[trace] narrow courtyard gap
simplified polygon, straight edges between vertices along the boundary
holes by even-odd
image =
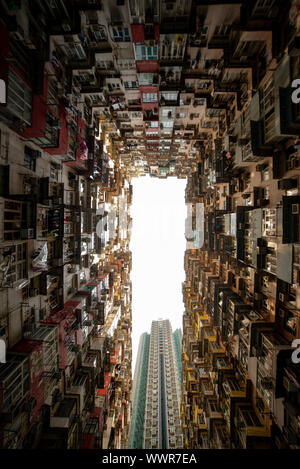
[[[132,371],[134,369],[139,338],[142,333],[150,330],[152,321],[160,318],[171,320],[172,329],[182,328],[183,305],[181,283],[185,280],[184,265],[184,254],[186,246],[185,235],[185,220],[186,216],[185,195],[186,180],[172,178],[161,180],[148,177],[133,179],[133,202],[131,210],[132,224],[132,234],[130,247],[133,259],[131,276],[132,284],[132,328],[133,356]]]

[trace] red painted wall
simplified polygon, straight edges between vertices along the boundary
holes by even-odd
[[[157,73],[159,70],[159,64],[157,60],[146,60],[144,61],[136,61],[136,64],[137,72],[142,73]]]
[[[133,24],[135,25],[131,25],[131,32],[133,43],[144,42],[145,33],[144,32],[144,25],[142,24]]]

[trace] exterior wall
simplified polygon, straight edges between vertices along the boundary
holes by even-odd
[[[143,448],[144,421],[146,400],[147,377],[148,371],[149,355],[150,335],[145,333],[141,337],[138,352],[134,377],[133,379],[132,402],[133,413],[131,422],[129,443],[128,446],[130,449]]]

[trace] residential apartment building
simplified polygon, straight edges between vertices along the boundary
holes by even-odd
[[[4,2],[0,3],[1,77],[7,85],[7,99],[0,109],[0,260],[0,337],[6,348],[6,363],[0,364],[0,447],[8,449],[31,448],[56,449],[123,448],[127,446],[131,409],[131,283],[130,221],[129,210],[132,192],[130,181],[121,171],[119,160],[114,148],[109,127],[100,126],[93,106],[101,99],[102,87],[97,79],[92,80],[95,50],[87,46],[85,33],[94,28],[92,19],[95,9],[85,5],[68,1],[40,2]],[[95,27],[94,36],[101,41],[101,32]],[[88,73],[88,86],[84,80]]]
[[[181,388],[180,384],[181,366],[181,330],[176,330],[173,334],[171,325],[169,320],[152,321],[151,334],[144,333],[141,337],[138,352],[133,385],[133,412],[130,431],[129,448],[162,449],[183,448],[183,442],[180,415],[180,400]]]
[[[299,164],[299,105],[292,101],[292,81],[299,76],[299,51],[298,47],[299,25],[299,2],[254,1],[232,5],[221,2],[212,6],[198,2],[195,11],[201,61],[206,64],[214,53],[214,65],[209,82],[209,95],[206,99],[206,112],[207,140],[201,142],[201,153],[197,170],[188,179],[186,194],[188,209],[185,263],[186,279],[182,286],[185,309],[183,321],[183,339],[182,414],[185,448],[214,449],[300,449],[299,409],[300,383],[299,365],[295,361],[295,342],[300,336],[298,242]]]
[[[0,104],[0,338],[7,348],[7,364],[0,364],[0,445],[5,448],[126,448],[131,415],[131,254],[129,250],[131,223],[132,177],[186,178],[188,211],[185,265],[181,415],[184,439],[178,433],[152,444],[191,448],[299,448],[299,369],[290,359],[300,332],[299,295],[299,137],[300,133],[299,104],[292,102],[293,80],[299,78],[299,0],[239,0],[206,2],[201,0],[51,0],[0,0],[0,83],[6,97]],[[152,447],[149,429],[144,444]],[[173,345],[178,354],[180,340],[178,336]]]

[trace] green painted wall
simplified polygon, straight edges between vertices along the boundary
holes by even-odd
[[[129,443],[129,449],[142,449],[143,447],[144,420],[146,397],[147,379],[148,369],[149,354],[150,340],[150,334],[144,333],[143,336],[143,343],[141,355],[140,366],[138,374],[137,381],[136,396],[134,405],[132,418],[131,425]]]

